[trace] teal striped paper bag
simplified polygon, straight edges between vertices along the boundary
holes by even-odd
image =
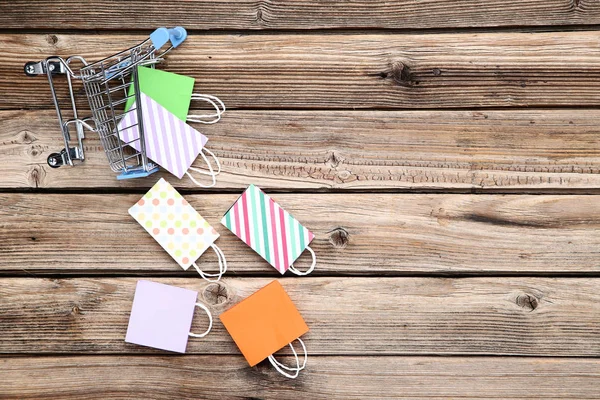
[[[283,275],[288,269],[299,275],[305,275],[313,271],[316,259],[313,251],[308,245],[314,239],[314,234],[297,221],[293,216],[283,209],[270,197],[254,185],[250,185],[222,218],[221,223],[225,226],[261,256]],[[305,249],[309,250],[313,257],[313,264],[307,272],[300,272],[292,265]]]

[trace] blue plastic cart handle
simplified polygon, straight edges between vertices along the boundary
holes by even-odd
[[[182,27],[177,27],[168,29],[164,27],[162,27],[155,30],[150,36],[150,38],[155,49],[159,49],[163,46],[169,41],[174,48],[178,47],[187,37],[187,31]]]

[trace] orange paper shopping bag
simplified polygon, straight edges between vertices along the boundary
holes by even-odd
[[[250,365],[253,366],[267,358],[279,372],[288,377],[293,378],[297,377],[300,370],[304,369],[306,362],[306,349],[300,337],[309,330],[305,322],[279,281],[274,281],[269,284],[220,315],[220,319]],[[274,358],[273,353],[286,346],[290,345],[296,361],[297,367],[289,367],[282,364]],[[297,339],[302,347],[304,354],[304,360],[301,366],[297,353],[291,343]]]

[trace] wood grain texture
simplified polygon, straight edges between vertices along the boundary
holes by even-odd
[[[356,274],[471,273],[564,273],[597,274],[600,244],[600,203],[597,196],[451,195],[339,194],[306,194],[273,194],[274,199],[317,235],[311,246],[319,256],[315,274]],[[124,273],[197,275],[192,271],[184,272],[127,212],[142,195],[0,194],[0,267],[1,273],[20,274],[60,273],[73,274],[117,274]],[[262,274],[279,277],[278,272],[218,222],[238,195],[226,195],[187,195],[186,199],[223,235],[216,242],[226,255],[230,274]],[[199,258],[199,266],[207,270],[216,269],[216,257],[210,250]],[[309,264],[309,255],[304,253],[296,265],[301,269]]]
[[[310,357],[306,368],[296,380],[281,379],[268,364],[263,363],[253,368],[249,368],[241,356],[188,356],[135,356],[29,357],[0,359],[0,391],[5,399],[59,398],[70,399],[119,399],[123,398],[156,399],[275,399],[413,399],[417,398],[440,399],[474,398],[483,399],[596,399],[600,394],[597,383],[600,378],[600,361],[596,359],[561,359],[480,357],[476,358],[404,357]]]
[[[231,108],[350,108],[448,108],[526,106],[600,106],[600,52],[597,47],[597,32],[559,32],[555,33],[497,33],[404,35],[400,34],[234,35],[191,35],[186,43],[168,55],[161,68],[196,77],[196,91],[217,95]],[[51,55],[69,56],[79,54],[91,60],[120,51],[144,39],[144,35],[80,34],[8,34],[3,36],[5,60],[0,66],[0,93],[11,93],[0,98],[0,108],[52,108],[46,77],[27,77],[22,73],[25,61],[41,59]],[[60,98],[65,101],[66,85],[56,85],[61,87]]]
[[[403,0],[386,1],[284,0],[187,1],[176,3],[136,1],[120,2],[103,0],[84,4],[65,0],[28,2],[23,0],[0,3],[0,22],[4,28],[22,28],[53,29],[57,27],[75,29],[145,29],[152,30],[159,26],[171,26],[182,25],[189,29],[210,30],[234,29],[255,30],[280,29],[375,28],[407,29],[473,27],[564,25],[583,25],[600,23],[600,6],[594,0],[533,0],[526,2],[511,0],[506,1],[494,0],[484,2],[471,0],[456,1],[444,0],[433,2],[422,0],[413,1]]]
[[[600,3],[593,0],[474,1],[382,0],[190,0],[169,4],[159,1],[0,1],[4,61],[0,65],[0,321],[0,399],[66,398],[353,399],[376,398],[598,399],[600,371],[600,152],[597,123],[600,118],[600,55],[597,31],[574,31],[600,25]],[[25,61],[80,54],[93,61],[138,43],[158,25],[183,25],[192,32],[185,44],[171,53],[159,68],[196,77],[196,91],[220,96],[230,110],[220,125],[200,127],[225,168],[216,189],[201,195],[185,179],[177,184],[191,204],[223,234],[217,242],[228,258],[230,270],[222,282],[209,284],[192,271],[183,272],[126,212],[157,178],[118,182],[108,168],[96,134],[87,134],[86,163],[75,168],[49,169],[45,158],[62,147],[46,77],[28,78],[21,73]],[[250,369],[217,317],[220,313],[280,275],[217,222],[221,215],[250,181],[261,186],[316,234],[317,269],[311,277],[280,279],[312,330],[304,336],[309,352],[308,367],[297,380],[284,380],[266,361]],[[215,315],[214,330],[204,339],[190,339],[187,357],[124,343],[136,281],[143,278],[196,290]],[[201,268],[214,271],[216,256],[209,251],[198,260]],[[204,331],[207,320],[198,312],[191,331]],[[67,99],[64,79],[57,78],[61,103]],[[81,86],[76,87],[79,106],[88,108]],[[288,348],[279,357],[290,362]],[[309,265],[304,254],[297,267]]]
[[[598,141],[600,110],[439,111],[232,111],[227,113],[219,125],[195,126],[210,137],[209,146],[220,159],[224,171],[218,178],[217,188],[244,188],[250,181],[264,188],[287,189],[313,188],[364,189],[379,188],[481,190],[532,190],[545,192],[574,189],[594,191],[600,189],[600,148]],[[89,133],[85,140],[86,161],[72,168],[51,169],[46,162],[49,153],[60,151],[64,146],[54,111],[0,111],[0,188],[149,188],[158,178],[158,174],[146,179],[117,180],[109,167],[97,134]],[[168,174],[161,174],[179,188],[195,188],[188,178],[177,180]],[[194,165],[204,167],[200,157]]]
[[[303,338],[310,355],[509,355],[598,357],[600,353],[600,279],[549,278],[315,278],[283,278],[281,282],[311,329]],[[0,326],[2,333],[0,354],[85,353],[120,354],[129,353],[162,353],[154,349],[124,342],[137,278],[85,278],[63,279],[4,278],[0,291]],[[200,300],[210,307],[215,317],[228,308],[270,282],[270,278],[227,278],[219,284],[208,283],[200,278],[152,278],[152,280],[198,291]],[[186,352],[190,354],[240,354],[219,320],[216,317],[211,334],[201,339],[189,339]],[[206,328],[206,317],[200,311],[193,320],[192,332],[203,332]]]

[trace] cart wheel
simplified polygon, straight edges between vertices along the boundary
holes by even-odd
[[[48,156],[47,161],[48,165],[52,168],[57,168],[63,165],[63,160],[61,154],[57,153],[52,153]]]
[[[39,73],[38,68],[39,70],[38,62],[27,62],[24,67],[24,73],[28,76],[37,76]]]

